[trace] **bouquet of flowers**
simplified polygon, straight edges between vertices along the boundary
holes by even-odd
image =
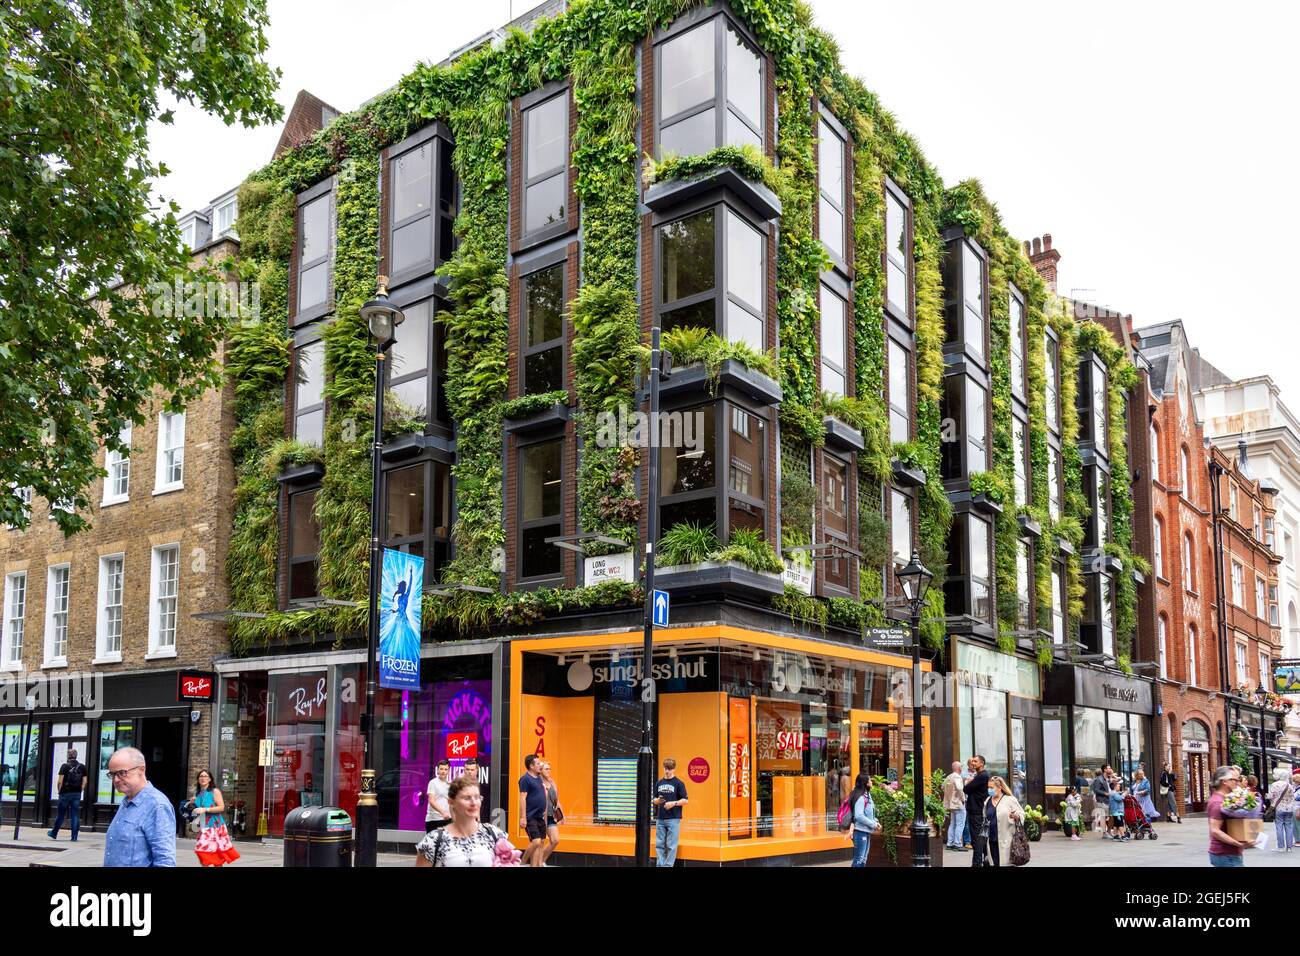
[[[501,837],[494,846],[493,867],[518,867],[523,853],[512,846],[508,839]]]
[[[1247,819],[1260,817],[1262,813],[1261,802],[1258,795],[1244,787],[1237,787],[1224,797],[1222,811],[1225,817]]]

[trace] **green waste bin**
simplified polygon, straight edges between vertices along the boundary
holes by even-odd
[[[336,807],[298,807],[285,818],[283,864],[285,868],[295,867],[352,868],[353,824],[348,812]]]

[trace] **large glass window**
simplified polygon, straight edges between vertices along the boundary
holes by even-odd
[[[660,533],[680,523],[691,523],[704,528],[712,527],[724,542],[739,527],[765,532],[766,420],[731,402],[718,402],[671,412],[663,419],[661,436]],[[725,485],[719,487],[718,462],[725,463]]]
[[[1047,451],[1048,461],[1048,503],[1049,515],[1052,521],[1059,521],[1061,513],[1061,501],[1062,497],[1061,484],[1062,479],[1061,470],[1060,453],[1054,446],[1049,443]]]
[[[967,450],[967,474],[973,474],[987,470],[987,394],[983,387],[972,378],[965,378],[965,427]]]
[[[330,192],[326,193],[300,206],[299,213],[297,310],[300,315],[328,310],[330,260],[331,254],[331,224],[332,202]]]
[[[523,233],[527,235],[565,221],[568,196],[568,95],[566,91],[524,111],[524,214]]]
[[[886,203],[886,303],[901,317],[910,319],[910,250],[908,245],[910,208],[887,187],[885,195]]]
[[[70,568],[67,564],[49,568],[47,575],[47,585],[46,600],[47,607],[46,622],[46,663],[61,662],[66,661],[68,638],[69,594]]]
[[[661,453],[660,491],[661,501],[660,533],[679,523],[689,522],[704,527],[717,526],[716,480],[716,409],[710,404],[681,411],[681,423],[691,423],[694,441],[668,440],[672,436],[664,436]],[[684,427],[679,433],[682,439],[686,437]]]
[[[1027,424],[1017,416],[1013,421],[1013,431],[1012,435],[1014,462],[1015,504],[1019,507],[1026,507],[1029,503],[1029,492],[1030,486],[1028,470],[1028,459]]]
[[[120,555],[100,557],[100,602],[97,656],[102,657],[121,655],[122,645],[124,556]]]
[[[659,45],[656,75],[658,92],[659,156],[671,155],[686,156],[703,154],[720,145],[753,145],[762,149],[764,124],[764,80],[762,59],[725,20],[718,17],[679,34]],[[721,63],[726,68],[721,72],[716,68]]]
[[[1101,574],[1096,576],[1099,603],[1098,607],[1097,620],[1099,632],[1099,649],[1101,653],[1114,656],[1113,580],[1110,575]]]
[[[542,394],[564,388],[564,346],[565,336],[564,303],[565,290],[564,273],[565,266],[563,262],[524,277],[522,301],[523,309],[522,394]]]
[[[170,545],[153,549],[153,594],[151,620],[151,652],[175,651],[177,634],[179,561],[179,545]]]
[[[182,487],[184,464],[185,421],[185,411],[179,412],[163,412],[159,418],[158,454],[155,491],[172,490]]]
[[[1006,693],[978,688],[971,688],[973,711],[974,752],[984,756],[989,774],[1001,776],[1005,779],[1009,778],[1008,749],[1007,699]]]
[[[765,479],[764,456],[766,439],[765,422],[745,409],[729,404],[724,408],[729,423],[728,448],[728,515],[730,532],[740,528],[756,528],[761,534],[764,529],[765,499]]]
[[[1197,630],[1194,624],[1189,623],[1187,627],[1188,637],[1188,683],[1196,687],[1199,683],[1198,658],[1198,641]]]
[[[970,567],[972,615],[980,620],[992,622],[991,582],[989,544],[990,539],[988,523],[971,515],[968,520],[968,529],[970,544]]]
[[[962,339],[968,352],[979,359],[984,357],[985,323],[983,273],[983,260],[969,244],[962,243],[962,296],[964,313]]]
[[[1054,562],[1052,572],[1052,624],[1053,644],[1064,645],[1066,636],[1065,629],[1065,611],[1066,603],[1065,570],[1063,566]]]
[[[110,449],[106,451],[105,467],[108,474],[105,479],[103,499],[105,504],[127,500],[129,491],[130,455]],[[129,450],[132,436],[132,426],[128,424],[119,431],[119,439]]]
[[[843,396],[847,394],[846,303],[824,283],[821,287],[820,331],[822,364],[821,369],[822,390],[833,395]]]
[[[325,344],[322,339],[299,347],[295,351],[294,438],[305,444],[317,446],[322,445],[325,413],[324,397],[325,357]]]
[[[316,597],[318,593],[319,545],[319,527],[315,512],[317,488],[289,495],[290,530],[289,535],[289,597],[290,601]]]
[[[905,566],[910,560],[912,551],[913,525],[913,502],[911,497],[895,488],[890,491],[891,503],[891,535],[893,563],[900,567]]]
[[[1017,626],[1021,631],[1030,631],[1033,625],[1031,611],[1031,570],[1032,564],[1029,543],[1022,539],[1018,541],[1016,550]]]
[[[122,796],[117,792],[108,773],[108,763],[115,751],[124,747],[135,746],[135,722],[131,720],[116,720],[106,719],[101,721],[99,726],[98,773],[95,800],[101,804],[116,804]]]
[[[1050,335],[1044,336],[1046,395],[1046,422],[1050,431],[1059,434],[1060,422],[1059,377],[1058,356],[1059,347],[1057,341]]]
[[[823,458],[823,524],[826,540],[847,546],[849,538],[848,499],[848,470],[846,462],[826,454]],[[847,560],[842,556],[836,556],[823,562],[825,584],[842,589],[848,589],[848,573]]]
[[[894,443],[905,443],[911,439],[910,423],[911,410],[910,405],[911,388],[909,372],[910,368],[910,353],[893,338],[888,338],[888,388],[890,423],[890,440]]]
[[[403,308],[407,319],[395,329],[396,339],[388,360],[389,387],[392,395],[417,418],[430,419],[445,426],[451,425],[444,390],[447,361],[442,325],[433,320],[439,303],[431,298]]]
[[[1012,286],[1009,296],[1009,309],[1011,365],[1011,380],[1013,392],[1021,396],[1027,395],[1025,356],[1026,328],[1025,304],[1018,291]]]
[[[944,585],[946,610],[949,615],[973,617],[982,623],[993,624],[993,614],[991,573],[990,530],[987,521],[971,513],[965,513],[954,516],[948,540],[948,575]]]
[[[425,581],[435,581],[438,571],[447,560],[450,536],[451,478],[449,466],[441,462],[425,462],[389,471],[386,476],[384,543],[386,547],[426,558]]]
[[[661,327],[664,331],[693,327],[710,329],[729,341],[743,343],[760,352],[765,349],[765,281],[766,241],[764,235],[727,207],[713,207],[660,227],[660,283]],[[719,259],[726,275],[724,293],[720,298],[717,280]]]
[[[420,265],[432,262],[434,255],[434,165],[435,145],[431,140],[395,157],[391,162],[392,191],[390,268],[396,276]]]
[[[563,439],[556,439],[523,447],[520,451],[519,560],[519,578],[526,579],[556,576],[562,572],[561,551],[544,539],[562,535],[562,517]]]
[[[0,658],[0,665],[7,667],[13,665],[15,670],[22,664],[25,627],[27,572],[15,572],[6,576],[5,581],[3,616],[3,654]]]
[[[846,257],[846,218],[845,143],[835,130],[823,119],[818,120],[819,139],[818,143],[819,187],[819,235],[827,250],[837,259],[843,261]]]
[[[1244,576],[1242,566],[1234,561],[1231,566],[1231,576],[1232,598],[1233,604],[1240,608],[1244,608]]]
[[[1075,706],[1073,710],[1074,759],[1077,774],[1075,784],[1086,801],[1090,799],[1090,786],[1094,778],[1099,775],[1110,760],[1108,749],[1106,711],[1100,709]]]

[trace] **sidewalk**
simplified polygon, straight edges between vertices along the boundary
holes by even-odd
[[[58,841],[50,840],[42,828],[24,826],[17,841],[13,840],[13,828],[11,824],[0,833],[0,867],[32,866],[51,867],[98,867],[102,865],[105,839],[105,833],[81,831],[77,843],[71,843],[69,830],[61,830]],[[242,856],[233,867],[282,867],[283,847],[281,841],[237,841],[234,846]],[[193,837],[177,837],[177,867],[200,867],[199,861],[193,852]],[[414,866],[414,853],[379,853],[378,866]]]

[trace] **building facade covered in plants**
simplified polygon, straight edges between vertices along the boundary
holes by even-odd
[[[422,831],[424,787],[436,759],[478,760],[488,811],[515,822],[522,757],[537,752],[553,764],[566,812],[564,851],[600,858],[631,855],[641,696],[640,630],[651,441],[661,443],[656,583],[672,594],[671,624],[655,633],[656,755],[674,757],[691,793],[680,856],[708,864],[842,851],[833,815],[858,771],[904,778],[913,729],[896,679],[908,661],[866,640],[901,612],[895,572],[916,551],[935,574],[921,628],[930,668],[951,678],[923,721],[928,764],[979,751],[1035,803],[1077,776],[1073,698],[1052,710],[1046,674],[1093,666],[1124,682],[1136,618],[1123,394],[1133,365],[1103,329],[1056,295],[975,181],[948,187],[868,87],[840,69],[835,42],[787,0],[576,2],[545,5],[439,65],[427,65],[250,176],[239,192],[242,277],[260,283],[263,319],[237,329],[227,358],[237,398],[235,517],[229,559],[232,655],[217,664],[223,703],[217,759],[273,834],[293,806],[316,802],[353,807],[360,770],[374,353],[358,311],[382,275],[404,316],[390,360],[382,476],[383,545],[425,558],[421,690],[381,692],[378,761],[382,836],[397,843]],[[656,325],[673,362],[658,422],[645,420],[648,343]],[[256,754],[246,741],[270,738],[273,754]]]

